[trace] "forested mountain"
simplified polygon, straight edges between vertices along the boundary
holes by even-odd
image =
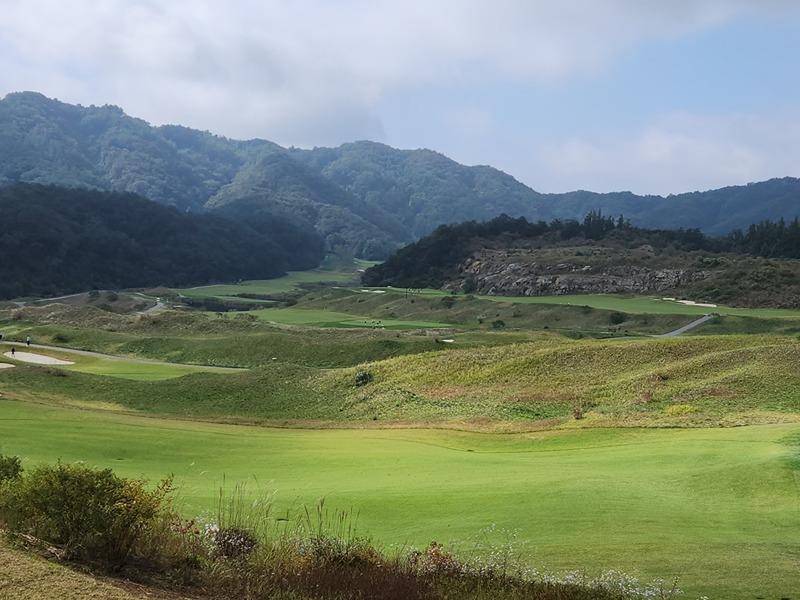
[[[33,184],[15,184],[0,189],[0,299],[30,296],[51,296],[89,290],[160,286],[186,286],[241,279],[277,278],[287,270],[303,270],[317,266],[323,256],[323,241],[308,225],[268,214],[248,214],[246,221],[239,220],[234,212],[226,215],[184,213],[129,193],[104,192]]]
[[[153,127],[113,106],[72,106],[32,92],[13,93],[0,100],[0,185],[27,182],[135,193],[182,211],[211,212],[236,203],[263,213],[294,218],[312,225],[323,238],[327,252],[342,249],[367,258],[385,258],[397,248],[432,232],[438,225],[488,220],[502,213],[531,220],[581,219],[591,211],[625,216],[633,225],[658,229],[695,228],[719,235],[764,220],[792,219],[800,214],[800,180],[791,177],[743,186],[671,196],[639,196],[626,192],[607,194],[578,191],[561,194],[540,194],[490,166],[466,167],[430,150],[400,150],[372,142],[356,142],[336,148],[287,149],[265,140],[236,141],[179,126]]]

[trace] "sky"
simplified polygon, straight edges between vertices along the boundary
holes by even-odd
[[[16,91],[35,91],[64,102],[86,106],[111,104],[153,125],[179,124],[235,139],[263,138],[287,147],[335,146],[358,140],[372,140],[403,149],[430,148],[466,165],[492,165],[540,192],[590,191],[669,195],[800,174],[800,1],[791,0],[226,0],[0,0],[0,97]]]

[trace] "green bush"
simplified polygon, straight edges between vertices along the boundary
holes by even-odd
[[[356,374],[355,381],[355,386],[359,387],[366,385],[372,381],[373,377],[371,372],[362,370]]]
[[[45,543],[57,546],[63,550],[65,558],[99,565],[111,571],[118,570],[129,561],[141,536],[164,508],[166,497],[171,492],[171,478],[165,478],[152,492],[145,489],[146,481],[119,478],[109,469],[99,469],[81,464],[70,465],[59,462],[56,466],[42,465],[22,476],[7,481],[0,489],[0,516],[9,532],[32,536]]]
[[[614,325],[618,325],[626,321],[628,317],[625,313],[617,312],[619,311],[613,311],[609,316],[609,322]]]
[[[23,470],[19,457],[13,456],[8,456],[0,455],[0,485],[6,480],[11,480],[20,476]]]

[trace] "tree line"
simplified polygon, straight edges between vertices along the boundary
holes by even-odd
[[[582,221],[572,219],[530,222],[523,217],[513,218],[504,214],[487,222],[470,221],[455,225],[442,225],[431,234],[401,249],[383,263],[372,267],[365,272],[362,279],[363,283],[370,286],[427,287],[437,288],[456,275],[457,268],[478,246],[488,242],[508,248],[522,240],[538,240],[543,244],[553,244],[570,240],[590,240],[628,247],[651,245],[656,251],[670,248],[679,252],[693,252],[700,251],[712,254],[728,254],[780,259],[800,258],[800,223],[797,217],[787,224],[784,219],[751,225],[746,231],[737,229],[724,236],[709,236],[697,229],[653,230],[634,227],[622,216],[615,217],[605,216],[599,211],[590,211]]]
[[[17,184],[0,189],[0,298],[45,297],[96,289],[116,289],[157,286],[180,287],[243,279],[267,279],[281,276],[288,270],[301,270],[317,267],[323,257],[323,242],[310,226],[298,223],[289,217],[264,213],[241,215],[232,210],[228,216],[185,213],[129,193],[117,193],[31,184]]]

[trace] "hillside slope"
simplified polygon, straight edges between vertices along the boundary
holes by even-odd
[[[209,214],[182,213],[134,195],[28,184],[18,184],[0,189],[0,254],[5,258],[0,264],[0,298],[7,299],[28,296],[52,296],[89,290],[181,285],[192,286],[239,279],[267,279],[281,276],[288,270],[316,268],[322,258],[322,240],[307,226],[269,215],[236,221]]]
[[[272,212],[292,215],[314,226],[326,242],[329,251],[342,246],[365,258],[383,259],[398,246],[432,232],[439,224],[491,219],[501,213],[533,220],[580,219],[593,210],[624,216],[637,226],[665,228],[698,228],[718,235],[768,219],[792,219],[799,214],[800,180],[790,177],[754,184],[672,196],[637,196],[628,192],[604,194],[582,191],[559,194],[541,194],[491,166],[463,166],[431,150],[401,150],[365,140],[335,148],[287,149],[266,140],[237,141],[175,125],[154,127],[114,106],[72,106],[30,91],[10,94],[0,101],[0,185],[28,182],[136,193],[159,203],[190,211],[211,210],[244,198]]]

